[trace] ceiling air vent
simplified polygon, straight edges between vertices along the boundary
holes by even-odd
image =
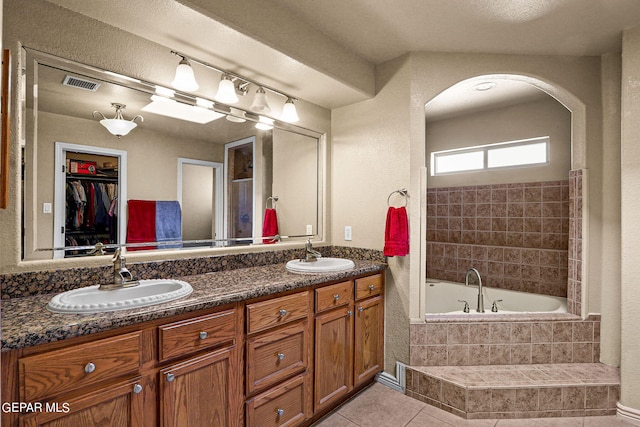
[[[100,85],[100,83],[95,82],[83,79],[78,77],[67,75],[63,81],[63,85],[73,87],[90,91],[96,91]]]

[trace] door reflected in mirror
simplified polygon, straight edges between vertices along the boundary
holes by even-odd
[[[176,102],[157,98],[154,85],[24,48],[26,68],[24,102],[25,131],[23,194],[23,260],[31,260],[84,255],[88,251],[60,249],[76,245],[82,247],[100,242],[110,244],[156,242],[162,231],[166,241],[180,240],[173,248],[206,247],[263,243],[263,223],[268,199],[277,195],[278,234],[284,236],[316,235],[319,231],[319,133],[278,122],[272,130],[256,130],[251,112],[244,112],[249,119],[242,122],[224,118],[232,112],[227,106],[216,104],[207,110],[187,104],[190,95],[177,93],[181,115],[144,108],[153,103]],[[148,220],[132,223],[128,206],[130,200],[153,202],[175,202],[180,211],[169,219],[156,217],[155,231]],[[102,113],[107,119],[113,117],[112,103],[127,106],[119,111],[127,122],[139,115],[135,128],[122,137],[113,136],[100,122]],[[246,146],[230,159],[225,148],[233,145]],[[141,249],[157,249],[163,246],[149,245]],[[196,116],[205,118],[196,123],[190,120]],[[76,173],[59,165],[72,166]],[[246,149],[250,145],[252,153],[247,156]],[[142,212],[150,220],[151,212]]]

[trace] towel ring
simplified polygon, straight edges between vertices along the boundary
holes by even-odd
[[[279,197],[277,196],[272,196],[268,197],[265,204],[267,209],[269,207],[269,203],[271,200],[271,205],[274,210],[276,207],[276,202],[278,201]]]
[[[404,203],[403,207],[407,207],[408,192],[406,188],[401,188],[401,189],[393,191],[393,192],[389,194],[387,201],[388,206],[391,206],[390,201],[393,194],[397,193],[401,194],[404,198]]]

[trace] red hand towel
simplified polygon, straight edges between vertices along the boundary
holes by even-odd
[[[128,207],[127,238],[127,243],[135,243],[156,242],[156,202],[144,200],[128,200]],[[155,246],[144,246],[146,247],[128,248],[130,250],[138,250],[155,249]]]
[[[409,243],[408,222],[406,208],[402,207],[398,208],[390,207],[387,213],[385,233],[384,256],[406,256],[409,252]]]
[[[265,212],[263,224],[263,237],[270,237],[275,236],[279,234],[278,227],[277,214],[275,209],[266,208]],[[276,243],[276,239],[263,239],[263,243],[270,244]]]

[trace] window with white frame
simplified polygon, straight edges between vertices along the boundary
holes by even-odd
[[[440,151],[431,153],[431,175],[440,175],[456,173],[473,172],[492,169],[535,166],[549,164],[549,136],[504,142],[457,149]]]

